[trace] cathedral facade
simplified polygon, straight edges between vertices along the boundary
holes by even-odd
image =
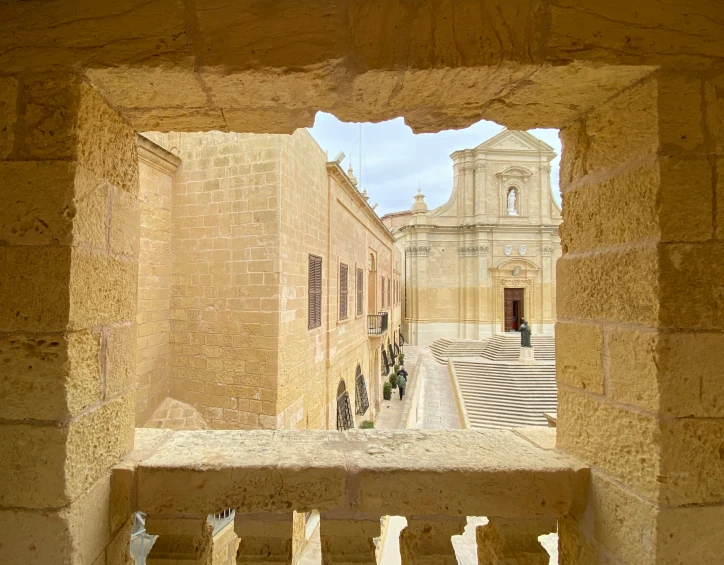
[[[403,325],[405,338],[412,344],[428,345],[438,338],[484,340],[497,333],[516,331],[525,317],[535,334],[553,334],[556,315],[556,262],[562,253],[558,229],[561,221],[561,210],[553,196],[550,179],[550,163],[556,155],[551,147],[527,132],[505,130],[475,148],[453,152],[454,185],[449,201],[440,207],[429,211],[420,190],[410,211],[386,215],[383,220],[393,233],[403,253],[405,277]]]

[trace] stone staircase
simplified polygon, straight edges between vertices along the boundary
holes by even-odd
[[[448,358],[453,357],[466,357],[481,356],[486,346],[487,341],[482,341],[455,339],[441,339],[435,340],[430,347],[430,349],[435,359],[440,363],[447,363]]]
[[[520,356],[520,334],[516,332],[495,335],[486,342],[473,342],[486,344],[479,355],[488,360],[493,361],[517,361]],[[541,335],[533,335],[531,338],[531,343],[535,350],[535,359],[538,361],[555,361],[555,342],[553,336]]]
[[[480,361],[453,361],[454,367],[466,412],[472,428],[508,428],[526,426],[547,426],[547,421],[543,412],[555,412],[557,408],[557,394],[555,364],[550,362],[533,365],[525,365],[515,362],[493,362],[482,360]]]

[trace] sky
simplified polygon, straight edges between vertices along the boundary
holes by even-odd
[[[467,128],[459,130],[447,130],[434,134],[414,134],[401,118],[379,123],[363,123],[362,128],[362,172],[360,176],[359,124],[341,122],[332,115],[320,112],[316,116],[314,125],[309,131],[322,148],[327,151],[330,160],[335,158],[340,151],[346,154],[342,166],[346,172],[351,158],[354,173],[358,180],[362,177],[362,186],[367,187],[371,205],[378,204],[376,211],[380,216],[392,212],[410,209],[419,184],[425,196],[425,200],[430,210],[445,203],[451,194],[453,181],[453,169],[450,154],[457,150],[473,148],[502,131],[503,127],[493,122],[481,121]],[[561,146],[557,129],[536,129],[529,132],[553,147],[558,156],[552,161],[551,182],[554,194],[560,204],[558,181]]]

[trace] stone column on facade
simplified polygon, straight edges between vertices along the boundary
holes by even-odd
[[[550,325],[555,322],[553,307],[554,286],[555,282],[553,277],[555,264],[553,256],[555,249],[552,243],[544,240],[541,249],[542,288],[542,328],[545,333],[546,327],[546,323]]]
[[[292,561],[293,531],[293,514],[278,515],[274,514],[242,514],[236,513],[234,525],[236,534],[239,538],[239,544],[236,560],[237,565],[253,565],[259,563],[269,563],[290,565]]]
[[[478,299],[478,307],[476,315],[478,322],[478,335],[477,339],[488,339],[490,331],[489,327],[492,314],[492,305],[490,302],[489,295],[491,282],[489,274],[488,261],[491,245],[486,239],[480,246],[480,251],[477,264],[478,271],[477,275],[478,281],[477,289]]]
[[[320,524],[320,530],[322,557],[322,565],[345,565],[349,564],[370,565],[376,565],[375,545],[372,539],[380,536],[380,519],[343,519],[339,517],[322,514]]]
[[[548,565],[550,556],[538,540],[539,536],[551,533],[556,531],[556,520],[526,519],[517,520],[509,519],[490,518],[488,524],[476,528],[476,532],[478,559],[478,565]]]
[[[213,544],[212,539],[213,528],[207,521],[207,515],[163,516],[148,515],[146,519],[146,531],[150,534],[158,536],[150,552],[146,558],[146,565],[212,565]]]
[[[457,565],[457,560],[451,538],[456,535],[462,534],[466,522],[465,518],[442,520],[438,517],[429,518],[407,518],[408,525],[400,534],[400,549],[402,565]]]
[[[486,211],[486,204],[485,200],[486,196],[486,177],[487,167],[484,162],[476,162],[474,166],[474,197],[475,223],[481,223],[485,221]]]
[[[124,563],[129,560],[131,509],[110,511],[110,470],[133,446],[135,392],[135,319],[138,258],[138,159],[135,133],[94,89],[67,68],[55,73],[0,79],[0,265],[0,349],[3,359],[0,382],[0,450],[4,460],[0,494],[0,543],[4,563]]]
[[[464,166],[465,182],[465,192],[463,218],[465,218],[464,223],[468,224],[473,223],[476,211],[475,210],[475,167],[474,163],[467,161]]]
[[[722,439],[724,432],[724,382],[721,377],[721,352],[724,348],[722,179],[724,159],[724,100],[716,94],[724,88],[724,75],[677,74],[662,68],[560,131],[564,149],[560,173],[564,196],[562,235],[564,254],[558,263],[556,350],[559,391],[557,447],[592,465],[588,505],[584,514],[565,517],[559,523],[561,563],[652,565],[719,562],[724,551],[724,474],[722,470]]]

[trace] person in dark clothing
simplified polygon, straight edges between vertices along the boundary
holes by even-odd
[[[400,373],[398,373],[398,387],[400,396],[400,400],[402,400],[404,396],[406,386],[407,382],[406,378]]]
[[[400,368],[399,372],[398,370],[398,375],[400,375],[404,377],[407,382],[408,378],[408,374],[403,364]]]

